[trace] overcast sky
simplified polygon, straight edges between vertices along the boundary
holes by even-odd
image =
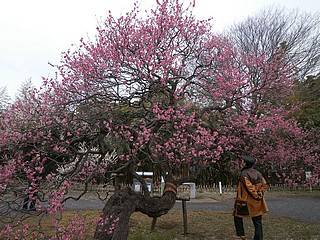
[[[0,87],[6,86],[11,97],[14,97],[22,82],[30,78],[35,85],[40,85],[41,81],[41,75],[45,77],[54,75],[54,69],[49,66],[48,62],[55,64],[59,62],[61,52],[67,50],[72,43],[78,43],[81,37],[91,36],[93,38],[95,32],[95,28],[100,19],[103,19],[109,9],[117,16],[130,10],[133,4],[134,0],[42,0],[0,0]],[[213,17],[215,26],[217,31],[221,31],[233,23],[242,20],[248,15],[252,15],[263,8],[270,6],[285,7],[291,9],[300,9],[304,11],[311,12],[320,11],[320,0],[196,0],[195,14],[202,18]],[[155,2],[155,0],[138,0],[142,8],[150,8]]]

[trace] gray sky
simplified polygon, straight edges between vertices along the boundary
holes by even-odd
[[[59,62],[61,52],[66,50],[70,47],[72,43],[78,43],[81,37],[94,36],[96,26],[98,21],[104,17],[109,9],[117,16],[130,10],[135,0],[41,0],[0,0],[0,87],[6,86],[11,97],[14,97],[22,82],[30,78],[37,87],[41,82],[41,76],[45,77],[54,75],[54,69],[48,65],[48,62],[55,64]],[[212,16],[214,25],[218,31],[221,31],[232,23],[239,21],[265,7],[272,6],[285,7],[291,9],[300,9],[309,12],[320,11],[320,0],[196,0],[195,14],[203,19]],[[155,0],[138,0],[142,8],[149,8],[155,4]]]

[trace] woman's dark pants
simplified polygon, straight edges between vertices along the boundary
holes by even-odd
[[[263,239],[262,222],[262,216],[255,216],[257,217],[253,217],[252,219],[253,225],[254,223],[255,232],[253,240],[261,240]],[[237,237],[238,236],[245,236],[245,234],[243,224],[243,218],[235,216],[234,217],[234,222],[236,230]]]

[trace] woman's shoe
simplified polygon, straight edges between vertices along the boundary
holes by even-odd
[[[247,240],[246,236],[234,236],[234,238],[232,239],[237,240]]]

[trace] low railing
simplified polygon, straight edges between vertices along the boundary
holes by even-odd
[[[269,191],[320,191],[320,184],[316,185],[298,185],[278,184],[271,184],[270,187]],[[197,192],[219,192],[219,185],[217,184],[212,184],[214,185],[197,186]],[[236,190],[236,186],[234,185],[222,185],[222,192],[235,192]]]
[[[271,184],[269,191],[320,191],[320,184],[314,186],[306,185],[298,185],[294,186],[285,184]],[[87,188],[87,192],[110,192],[110,193],[114,192],[114,186],[110,185],[101,185],[89,184]],[[220,192],[218,184],[212,184],[214,185],[196,186],[196,193],[207,192],[211,192],[218,193]],[[178,187],[178,198],[185,198],[190,195],[190,187],[186,185],[182,185]],[[222,185],[222,193],[231,193],[236,191],[236,185]],[[84,185],[79,183],[80,184],[74,184],[71,188],[71,190],[76,191],[84,191]],[[154,187],[152,194],[156,196],[160,196],[162,192],[160,187]]]

